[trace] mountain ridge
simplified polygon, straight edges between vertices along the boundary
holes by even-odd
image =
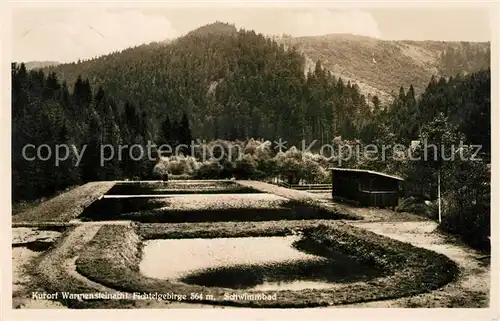
[[[62,63],[58,62],[59,61],[43,61],[33,60],[31,61],[23,62],[27,70],[45,68],[45,67],[56,66]]]
[[[278,37],[277,41],[286,45],[295,47],[306,56],[307,68],[312,70],[316,61],[320,60],[323,67],[329,70],[337,77],[341,77],[357,84],[362,92],[366,94],[368,99],[372,96],[377,95],[381,101],[390,101],[396,94],[399,86],[409,87],[413,85],[417,94],[421,94],[432,77],[453,77],[460,73],[468,73],[489,67],[490,61],[490,42],[445,41],[387,40],[350,34],[329,34],[321,36],[293,37]]]

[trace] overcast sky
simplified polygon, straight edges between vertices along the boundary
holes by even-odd
[[[309,36],[336,33],[349,33],[391,40],[395,39],[461,41],[490,41],[490,12],[486,9],[462,8],[438,8],[374,9],[356,10],[352,9],[244,8],[226,8],[200,9],[180,8],[140,9],[72,8],[70,9],[14,9],[12,19],[12,60],[17,61],[46,60],[65,62],[75,61],[80,58],[88,58],[152,41],[159,41],[180,36],[195,28],[216,20],[233,23],[239,28],[253,29],[263,34],[279,34],[286,33],[295,36]]]

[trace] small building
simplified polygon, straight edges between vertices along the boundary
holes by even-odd
[[[354,202],[362,206],[385,207],[390,207],[394,208],[398,205],[400,193],[400,188],[399,183],[404,180],[400,177],[389,175],[382,173],[368,170],[339,168],[331,168],[332,174],[332,196],[334,199]]]

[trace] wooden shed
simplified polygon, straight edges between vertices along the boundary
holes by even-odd
[[[332,196],[334,199],[352,201],[364,206],[383,207],[390,207],[395,208],[398,204],[400,193],[399,183],[403,181],[402,178],[374,171],[357,169],[335,168],[331,168],[332,174]]]

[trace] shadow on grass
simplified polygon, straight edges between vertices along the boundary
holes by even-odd
[[[296,260],[288,262],[253,265],[241,265],[209,269],[189,275],[180,280],[185,283],[213,287],[220,287],[236,289],[249,289],[267,283],[279,283],[272,285],[276,290],[289,289],[290,285],[298,290],[304,289],[301,283],[294,284],[294,281],[310,281],[327,284],[352,282],[359,281],[366,281],[372,278],[383,275],[383,271],[375,268],[368,268],[362,264],[344,255],[340,254],[336,258],[322,259]]]
[[[244,186],[231,182],[222,182],[209,182],[205,183],[193,182],[186,182],[182,183],[176,182],[155,182],[147,183],[143,182],[131,183],[116,183],[105,195],[155,195],[178,194],[198,194],[241,193],[262,193],[254,188]]]
[[[38,241],[33,241],[24,243],[20,243],[12,244],[12,247],[15,248],[20,247],[24,247],[32,251],[37,252],[43,252],[47,250],[52,246],[54,242],[41,241],[37,240]]]
[[[179,208],[169,207],[173,201],[166,197],[159,198],[139,197],[134,196],[121,198],[104,198],[96,201],[84,210],[79,218],[83,221],[124,220],[130,220],[145,223],[177,223],[188,222],[251,221],[300,220],[325,219],[331,220],[340,219],[346,219],[344,215],[318,207],[308,205],[304,205],[297,201],[285,201],[278,205],[273,204],[266,208],[256,206],[252,206],[237,208],[227,208],[211,206],[200,209]]]

